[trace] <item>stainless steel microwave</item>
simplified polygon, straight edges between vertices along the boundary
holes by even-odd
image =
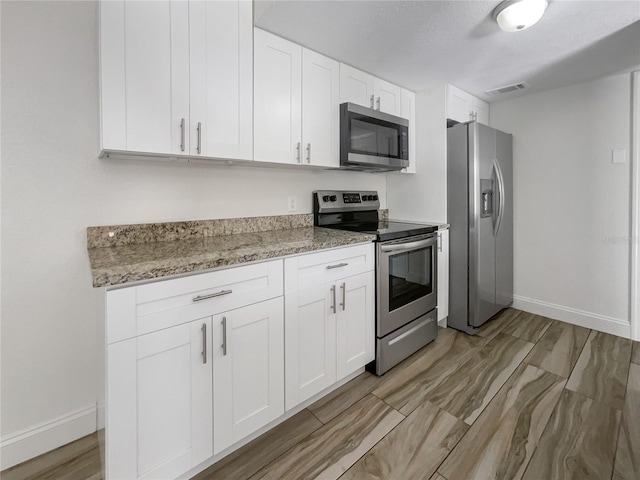
[[[408,120],[369,108],[350,103],[342,103],[340,107],[340,162],[341,168],[366,171],[390,171],[399,170],[409,166]]]

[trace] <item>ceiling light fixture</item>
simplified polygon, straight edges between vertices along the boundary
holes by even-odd
[[[502,30],[508,32],[514,32],[526,29],[538,22],[543,15],[548,4],[547,0],[508,0],[501,3],[493,12],[493,16]]]

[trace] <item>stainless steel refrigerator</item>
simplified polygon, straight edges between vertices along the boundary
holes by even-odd
[[[447,322],[450,327],[472,334],[485,322],[513,302],[513,200],[512,135],[475,122],[455,124],[447,129],[448,164],[447,171],[448,220],[450,227],[449,316]]]

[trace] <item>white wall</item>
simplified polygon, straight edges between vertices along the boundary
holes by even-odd
[[[349,172],[296,171],[279,169],[176,164],[148,161],[99,160],[98,43],[98,11],[96,2],[2,2],[2,165],[1,186],[2,226],[1,250],[2,304],[2,468],[89,432],[95,425],[95,402],[103,373],[99,353],[102,290],[91,288],[85,236],[86,226],[96,225],[287,214],[287,195],[298,196],[298,213],[311,213],[311,192],[315,189],[377,189],[385,206],[386,179],[383,175]]]
[[[432,87],[416,94],[416,131],[417,171],[415,175],[389,174],[387,178],[387,205],[390,211],[390,216],[395,219],[442,223],[446,222],[446,122],[445,118],[446,106],[446,84],[442,82],[435,83]]]
[[[612,149],[630,149],[631,84],[629,73],[491,104],[491,125],[514,135],[514,271],[515,307],[629,337],[629,309],[630,163],[612,164]]]

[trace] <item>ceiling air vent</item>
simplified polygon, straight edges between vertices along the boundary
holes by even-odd
[[[485,94],[492,95],[499,95],[503,94],[517,91],[531,87],[527,83],[523,82],[519,83],[505,86],[485,91]]]

